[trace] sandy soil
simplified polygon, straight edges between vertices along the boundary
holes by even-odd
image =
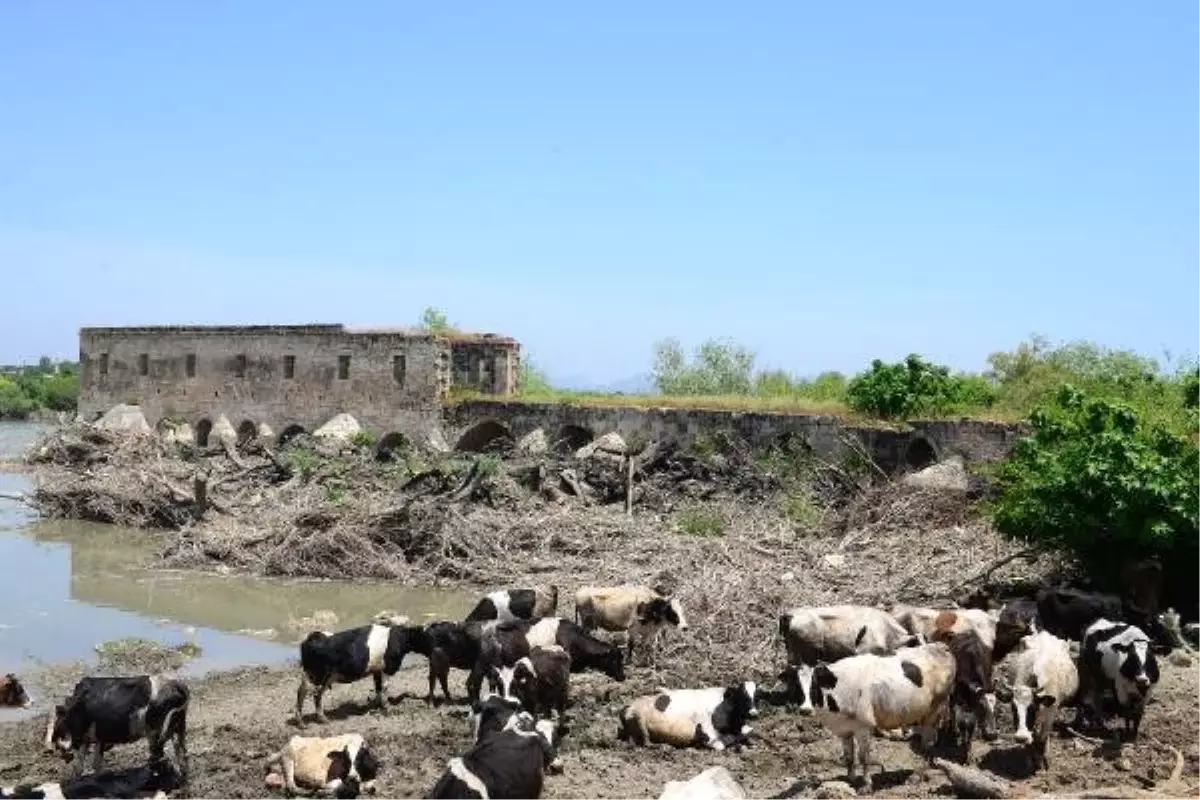
[[[844,778],[839,743],[815,723],[776,701],[770,676],[757,675],[767,691],[757,729],[762,738],[740,753],[631,747],[616,740],[616,713],[625,702],[641,693],[651,691],[667,677],[640,665],[623,685],[591,673],[573,678],[574,704],[567,716],[571,731],[563,744],[565,770],[547,778],[544,797],[657,797],[666,781],[686,779],[713,765],[725,765],[753,797],[814,797],[821,782]],[[289,721],[298,674],[292,669],[249,668],[212,674],[195,682],[189,733],[193,775],[189,787],[177,796],[210,797],[272,797],[263,784],[263,759],[298,731]],[[1197,740],[1199,670],[1164,664],[1162,679],[1148,709],[1139,741],[1118,751],[1059,734],[1050,744],[1051,769],[1032,776],[1011,743],[975,744],[975,764],[1014,781],[1022,797],[1047,792],[1071,794],[1089,788],[1114,785],[1145,786],[1144,780],[1164,779],[1173,764],[1173,756],[1151,743],[1158,740],[1175,746],[1185,755],[1184,780],[1195,787],[1200,756]],[[369,681],[335,688],[327,698],[328,726],[309,723],[305,733],[329,735],[354,731],[366,735],[385,765],[377,787],[380,797],[420,797],[432,787],[448,759],[470,748],[462,672],[452,675],[453,703],[429,708],[424,702],[424,660],[418,656],[388,684],[392,704],[386,715],[367,710]],[[860,793],[880,797],[947,796],[948,782],[905,743],[877,737],[874,752],[884,767]],[[0,726],[0,783],[52,779],[63,763],[39,750],[45,714],[27,720]],[[145,743],[120,746],[108,754],[108,766],[135,766],[146,759]],[[1011,730],[1011,719],[1002,718],[1002,730]]]

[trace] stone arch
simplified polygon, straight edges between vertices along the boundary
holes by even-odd
[[[213,422],[206,418],[200,420],[195,427],[195,442],[198,447],[208,447],[209,439],[213,426]]]
[[[306,429],[302,426],[298,424],[293,424],[285,427],[281,432],[278,438],[279,445],[282,446],[286,444],[297,436],[307,433]]]
[[[396,459],[399,454],[410,447],[410,441],[403,433],[393,431],[386,434],[380,438],[375,448],[375,458],[379,461],[391,461]]]
[[[251,420],[247,419],[241,422],[236,429],[237,437],[237,444],[240,446],[248,443],[258,436],[258,425]]]
[[[461,452],[474,452],[478,453],[509,448],[514,445],[515,439],[508,427],[495,420],[486,420],[468,429],[459,439],[454,450]]]
[[[574,452],[590,443],[596,438],[594,433],[586,427],[570,424],[566,424],[560,428],[553,442],[553,449],[557,452]]]
[[[922,435],[917,435],[910,440],[905,450],[904,457],[905,466],[912,471],[917,471],[937,463],[939,459],[937,450],[933,443],[926,437]]]

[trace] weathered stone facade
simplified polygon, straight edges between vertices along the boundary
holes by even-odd
[[[349,412],[366,428],[380,434],[396,432],[411,436],[439,427],[442,402],[452,385],[506,396],[515,391],[520,367],[520,345],[513,339],[492,335],[435,335],[421,330],[348,328],[339,324],[296,326],[200,326],[84,328],[80,331],[81,390],[80,413],[90,421],[118,403],[137,403],[151,426],[165,419],[187,420],[202,439],[221,414],[241,431],[267,426],[278,434],[298,428],[311,432],[338,413]]]

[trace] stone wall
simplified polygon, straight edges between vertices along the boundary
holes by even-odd
[[[501,433],[517,439],[539,428],[544,431],[552,447],[576,446],[613,430],[628,440],[671,441],[690,446],[700,437],[729,433],[758,448],[790,437],[803,438],[818,456],[835,462],[860,448],[886,471],[919,468],[952,455],[961,455],[967,462],[996,459],[1007,454],[1023,431],[1017,426],[971,420],[917,422],[911,426],[881,427],[849,424],[833,416],[672,408],[607,407],[483,400],[456,404],[445,409],[445,437],[451,445],[466,449],[478,446],[480,442]]]
[[[484,354],[490,366],[494,353],[516,351],[514,340],[491,337],[470,337],[460,341],[413,331],[349,330],[339,325],[296,326],[85,328],[80,331],[81,388],[80,414],[91,420],[117,403],[138,403],[151,426],[168,417],[184,418],[195,427],[224,413],[236,429],[248,420],[256,426],[267,425],[277,434],[295,425],[310,432],[338,413],[349,412],[365,427],[380,434],[397,431],[413,436],[438,426],[445,390],[455,381],[451,369],[451,350]],[[515,382],[510,355],[485,385],[471,386],[482,391],[511,390]]]

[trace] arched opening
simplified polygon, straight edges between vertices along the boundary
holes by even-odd
[[[911,440],[905,452],[905,464],[912,471],[917,471],[937,463],[938,459],[937,453],[931,442],[923,436],[919,436]]]
[[[258,433],[258,427],[252,420],[244,420],[239,425],[237,429],[237,446],[245,445],[257,437]]]
[[[296,437],[308,432],[303,427],[297,424],[293,424],[285,427],[280,434],[278,440],[280,446],[283,446]]]
[[[389,432],[379,439],[375,451],[375,458],[379,461],[397,461],[404,451],[410,448],[409,439],[399,432]]]
[[[499,422],[492,420],[487,420],[467,430],[459,440],[455,448],[456,451],[481,453],[498,451],[510,448],[515,444],[515,440],[509,429]]]
[[[202,447],[208,446],[209,441],[209,437],[213,427],[213,423],[207,419],[202,419],[197,424],[195,430],[195,441],[197,446]]]
[[[553,444],[553,448],[556,452],[565,453],[575,452],[594,440],[595,436],[589,429],[575,425],[564,425],[558,432]]]

